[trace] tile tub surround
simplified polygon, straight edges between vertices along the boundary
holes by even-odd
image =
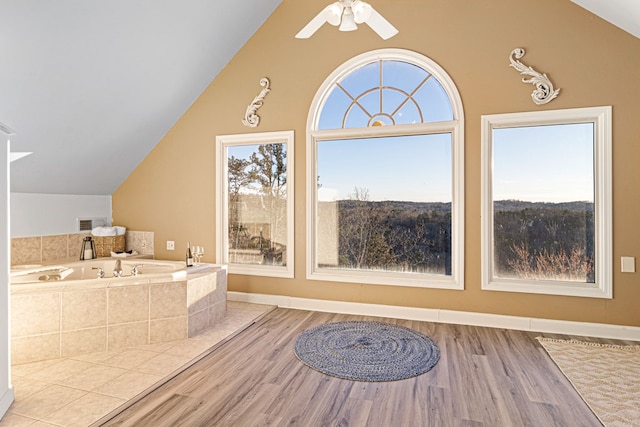
[[[26,363],[90,353],[108,351],[134,346],[179,340],[194,336],[213,325],[226,315],[227,267],[210,265],[179,279],[171,281],[150,282],[146,280],[117,282],[105,279],[67,282],[53,282],[41,287],[13,285],[11,292],[11,355],[13,364]]]
[[[185,368],[240,332],[275,307],[230,301],[226,317],[195,337],[161,344],[150,344],[106,352],[85,354],[71,357],[16,365],[12,365],[12,381],[15,392],[15,401],[0,422],[0,427],[33,426],[49,427],[98,425],[101,418],[128,401],[145,395],[148,391],[169,380],[179,371]]]
[[[82,233],[11,238],[11,265],[38,264],[63,259],[79,259],[83,238],[91,234],[87,232]],[[126,250],[135,250],[138,254],[154,256],[154,233],[145,231],[131,231],[127,230],[125,237],[125,246]]]

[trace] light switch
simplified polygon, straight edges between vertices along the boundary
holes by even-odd
[[[621,271],[624,272],[631,273],[635,273],[635,257],[623,257],[625,256],[621,257]]]

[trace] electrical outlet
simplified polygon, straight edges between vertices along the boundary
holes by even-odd
[[[166,244],[166,249],[171,251],[175,250],[175,242],[173,241],[167,241]]]
[[[624,256],[622,257],[621,258],[621,272],[631,273],[635,273],[635,257],[630,257]]]

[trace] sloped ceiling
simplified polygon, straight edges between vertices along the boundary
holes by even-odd
[[[113,193],[279,4],[283,0],[1,0],[0,8],[0,121],[17,132],[11,139],[12,151],[34,153],[11,163],[11,192],[106,195]],[[635,35],[640,38],[640,0],[570,0]]]
[[[575,3],[617,26],[628,32],[636,37],[640,38],[640,0],[570,0]]]
[[[1,0],[0,6],[0,121],[17,132],[11,139],[11,151],[34,153],[11,164],[11,191],[58,194],[112,194],[242,46],[256,31],[282,0],[86,0]]]

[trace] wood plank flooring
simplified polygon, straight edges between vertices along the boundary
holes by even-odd
[[[598,420],[534,338],[541,334],[509,330],[292,310],[279,308],[135,404],[98,425],[111,426],[444,426],[602,426]],[[324,375],[302,364],[293,353],[294,340],[303,330],[328,322],[347,320],[377,320],[406,326],[430,336],[440,347],[441,359],[432,370],[420,376],[400,381],[373,383],[348,381]]]

